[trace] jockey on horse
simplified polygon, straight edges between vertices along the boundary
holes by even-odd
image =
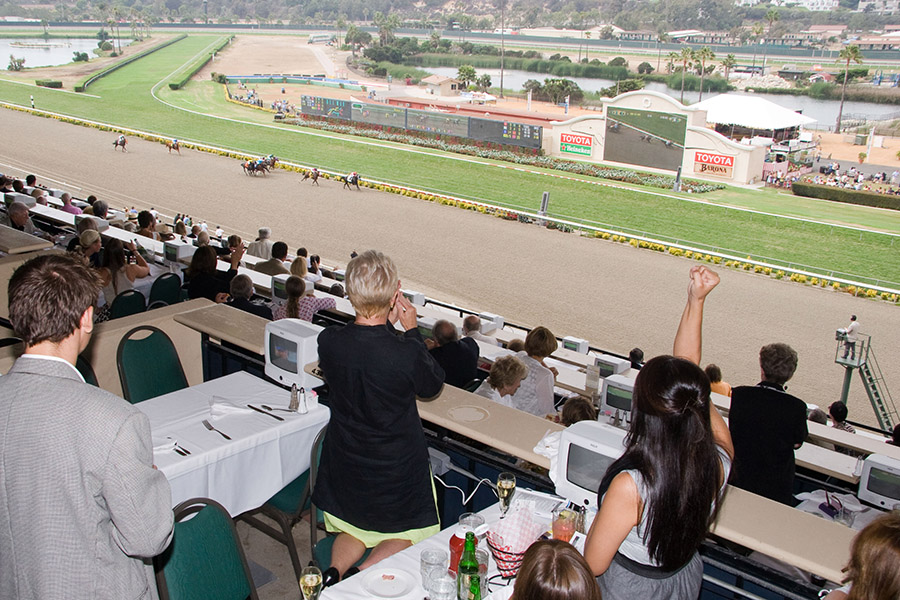
[[[172,139],[171,141],[167,141],[166,144],[169,154],[174,150],[180,155],[180,145],[178,139]]]
[[[307,171],[301,181],[301,182],[308,179],[312,179],[312,183],[318,186],[318,179],[320,174],[317,168],[313,168],[311,171]]]
[[[114,150],[117,150],[120,145],[124,151],[122,152],[127,152],[126,146],[127,142],[126,137],[121,133],[114,142]]]
[[[357,172],[353,172],[348,175],[342,178],[345,188],[350,189],[350,185],[355,185],[357,190],[360,190],[359,183],[359,176]]]

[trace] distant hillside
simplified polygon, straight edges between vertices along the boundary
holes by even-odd
[[[575,28],[587,28],[610,23],[628,30],[666,31],[676,29],[729,30],[759,23],[766,24],[774,35],[800,30],[812,24],[848,24],[851,30],[872,30],[883,26],[883,16],[851,12],[850,6],[858,0],[841,0],[841,9],[829,12],[813,12],[798,8],[778,7],[778,20],[770,22],[766,13],[772,8],[768,3],[746,8],[735,6],[734,0],[487,0],[220,0],[212,2],[201,0],[78,0],[73,3],[33,4],[20,0],[6,0],[0,7],[0,16],[16,16],[48,21],[117,20],[121,23],[202,22],[206,15],[212,23],[252,22],[262,24],[277,23],[297,25],[337,25],[341,30],[349,23],[372,24],[380,14],[396,16],[393,26],[446,29],[482,30],[500,27],[500,4],[504,2],[504,27],[553,26]]]

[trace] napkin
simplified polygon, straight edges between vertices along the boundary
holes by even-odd
[[[549,476],[554,483],[556,483],[556,475],[559,451],[559,446],[561,438],[561,431],[555,431],[547,430],[544,436],[533,449],[535,453],[550,459],[550,463]]]
[[[154,454],[169,451],[174,451],[177,441],[170,437],[161,437],[153,436],[152,439]]]
[[[254,412],[246,406],[237,404],[220,397],[213,396],[209,403],[210,407],[210,419],[214,421],[230,415]]]
[[[516,502],[510,508],[505,518],[499,520],[492,529],[492,537],[498,548],[506,552],[517,553],[524,553],[527,549],[546,529],[546,523],[535,521],[534,516],[535,506],[533,500]]]

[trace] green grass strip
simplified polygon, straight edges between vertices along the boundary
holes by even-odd
[[[179,79],[169,82],[170,89],[177,90],[187,84],[193,76],[212,60],[213,55],[229,44],[235,35],[222,36],[224,37],[211,49],[195,59],[191,64],[186,67],[187,69]]]
[[[131,63],[161,49],[173,44],[187,37],[187,33],[177,36],[120,61],[100,71],[87,76],[80,81],[73,89],[77,92],[84,92],[91,84],[104,77]]]

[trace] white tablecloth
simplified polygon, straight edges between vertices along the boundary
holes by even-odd
[[[375,595],[366,590],[367,577],[376,577],[386,570],[403,571],[403,576],[412,578],[415,583],[405,595],[397,596],[395,600],[422,600],[426,595],[421,582],[420,555],[423,550],[437,548],[449,551],[449,541],[456,528],[456,523],[448,523],[445,528],[437,534],[396,554],[332,587],[324,589],[320,600],[358,600],[362,598],[375,598]],[[513,580],[505,580],[492,577],[499,574],[494,560],[491,555],[489,559],[488,577],[493,579],[490,600],[501,600],[509,597],[512,590]],[[495,504],[480,512],[487,523],[493,525],[499,518],[499,504]],[[486,543],[479,543],[478,548],[488,549]],[[509,582],[508,588],[502,586]]]
[[[154,440],[169,436],[192,453],[183,457],[171,449],[157,452],[154,457],[155,465],[165,474],[171,485],[173,507],[184,500],[195,497],[208,497],[219,502],[234,516],[259,506],[310,467],[310,450],[317,432],[329,421],[330,413],[325,406],[316,406],[305,415],[276,411],[285,421],[278,421],[266,415],[251,411],[228,415],[211,423],[231,437],[229,442],[218,433],[206,429],[201,421],[210,417],[209,401],[214,395],[231,403],[242,405],[251,404],[287,408],[291,392],[242,371],[139,403],[137,407],[149,417]]]

